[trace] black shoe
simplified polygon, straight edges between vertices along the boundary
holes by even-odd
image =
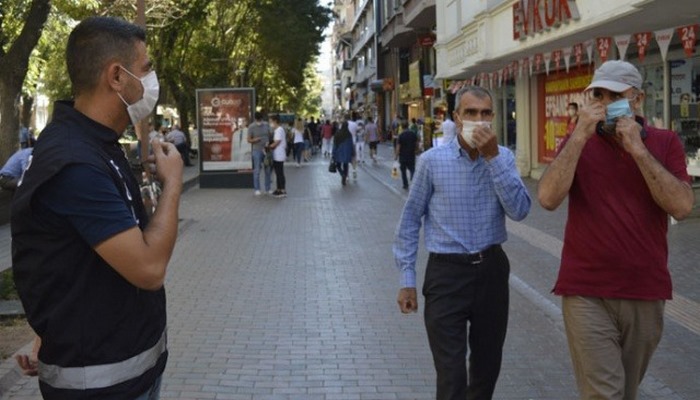
[[[344,175],[342,178],[342,185],[345,186],[347,182],[346,183],[347,179]]]

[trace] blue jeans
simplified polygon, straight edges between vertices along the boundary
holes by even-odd
[[[162,379],[162,374],[156,380],[152,386],[146,392],[139,396],[133,400],[158,400],[159,396]]]
[[[262,150],[253,150],[253,170],[254,190],[260,190],[260,175],[261,169],[264,169],[265,177],[265,191],[268,192],[271,190],[271,168],[263,166],[264,154]]]
[[[304,148],[304,143],[302,142],[297,142],[299,143],[294,143],[294,157],[297,163],[301,162],[302,153]]]

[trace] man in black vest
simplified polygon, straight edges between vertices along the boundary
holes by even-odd
[[[165,292],[163,286],[167,266],[176,242],[179,200],[182,187],[182,158],[173,144],[154,140],[152,162],[163,188],[157,209],[149,222],[140,196],[139,185],[117,140],[130,122],[135,124],[151,113],[158,98],[159,85],[146,50],[145,30],[117,18],[91,17],[77,25],[68,39],[66,54],[67,66],[76,102],[56,102],[52,122],[46,127],[36,145],[32,160],[15,194],[11,219],[13,268],[16,285],[29,322],[41,341],[38,357],[38,373],[41,392],[44,399],[158,399],[161,377],[167,360]]]

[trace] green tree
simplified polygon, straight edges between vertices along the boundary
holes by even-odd
[[[23,1],[3,0],[0,4],[0,159],[5,160],[16,150],[18,141],[19,121],[18,107],[23,85],[29,66],[29,58],[40,37],[50,10],[50,0],[34,0],[28,4]]]

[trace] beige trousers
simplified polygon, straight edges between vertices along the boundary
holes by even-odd
[[[637,398],[638,387],[643,378],[650,360],[660,340],[663,329],[663,315],[665,302],[663,300],[653,301],[609,299],[575,296],[563,296],[562,307],[569,348],[581,400],[633,400]]]

